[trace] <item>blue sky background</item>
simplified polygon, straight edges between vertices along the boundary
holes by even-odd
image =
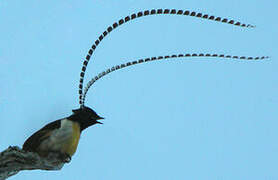
[[[86,105],[91,107],[100,115],[106,118],[105,124],[92,127],[83,132],[78,149],[70,164],[65,165],[61,171],[48,172],[39,170],[22,172],[9,179],[88,179],[109,180],[113,179],[130,180],[154,179],[161,180],[195,179],[222,180],[273,180],[278,179],[278,130],[277,114],[278,96],[277,48],[278,36],[277,11],[278,3],[274,0],[208,0],[204,1],[196,0],[141,0],[109,1],[105,0],[81,1],[27,1],[0,1],[0,106],[0,152],[10,145],[22,145],[29,136],[47,123],[71,115],[71,109],[78,108],[78,83],[82,62],[92,44],[100,34],[115,21],[132,13],[153,8],[172,8],[196,11],[229,18],[256,25],[254,30],[191,17],[179,16],[155,16],[142,18],[126,24],[114,31],[104,39],[96,50],[87,68],[86,81],[110,66],[144,57],[184,53],[222,53],[236,55],[256,56],[269,55],[271,59],[260,61],[250,61],[222,59],[194,58],[155,62],[131,67],[111,74],[96,83],[88,93]]]

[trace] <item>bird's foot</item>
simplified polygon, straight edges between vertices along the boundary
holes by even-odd
[[[60,159],[58,160],[64,163],[69,163],[71,160],[71,156],[66,153],[62,153],[58,151],[52,151],[49,153],[54,154],[55,154],[56,158]]]
[[[61,160],[62,161],[65,163],[69,163],[71,160],[71,156],[66,153],[60,153],[59,157]]]

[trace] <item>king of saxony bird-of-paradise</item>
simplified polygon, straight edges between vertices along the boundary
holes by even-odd
[[[126,23],[138,18],[146,17],[152,15],[181,15],[201,18],[237,26],[243,28],[254,28],[255,26],[249,24],[245,24],[224,18],[209,15],[205,14],[181,10],[169,9],[154,9],[152,10],[147,10],[132,14],[115,22],[104,31],[97,39],[89,50],[87,55],[83,62],[82,70],[80,74],[79,89],[79,99],[80,109],[73,110],[73,114],[68,117],[52,122],[48,124],[32,135],[26,140],[23,146],[23,150],[37,153],[42,157],[46,157],[51,152],[59,153],[61,155],[61,159],[66,161],[72,157],[76,151],[81,133],[82,131],[91,126],[97,124],[103,124],[97,120],[104,119],[95,112],[95,111],[85,105],[85,101],[86,95],[91,86],[99,79],[108,74],[117,70],[130,66],[143,63],[171,59],[200,57],[207,58],[221,58],[245,60],[261,60],[269,57],[267,56],[258,57],[238,56],[226,55],[222,54],[200,53],[182,53],[178,54],[145,58],[114,66],[100,73],[89,81],[83,92],[83,83],[86,69],[92,55],[96,48],[105,37],[118,27],[119,27]]]

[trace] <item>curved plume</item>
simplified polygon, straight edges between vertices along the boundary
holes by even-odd
[[[169,56],[162,56],[140,59],[136,61],[131,61],[124,64],[114,66],[111,68],[107,69],[107,70],[100,73],[89,81],[84,91],[83,98],[82,96],[81,102],[81,106],[84,106],[86,95],[91,86],[99,79],[108,74],[112,72],[129,66],[138,64],[148,62],[159,60],[164,60],[172,58],[176,58],[193,57],[208,57],[227,58],[235,59],[250,60],[260,60],[264,59],[269,58],[268,56],[256,57],[236,56],[227,55],[221,54],[205,54],[202,53],[198,54],[181,54],[177,55],[177,54]]]
[[[154,9],[150,10],[147,10],[132,14],[131,15],[119,20],[119,21],[115,22],[104,31],[97,39],[89,50],[85,60],[84,60],[82,68],[80,75],[79,90],[79,103],[82,104],[82,98],[83,84],[86,68],[91,57],[94,51],[101,41],[112,31],[121,25],[125,23],[140,17],[152,15],[161,15],[165,14],[174,15],[182,15],[195,17],[216,21],[231,24],[237,26],[244,27],[253,28],[256,26],[249,24],[244,24],[240,22],[237,22],[233,20],[230,20],[226,18],[217,17],[212,15],[204,14],[192,11],[185,10],[167,9]]]

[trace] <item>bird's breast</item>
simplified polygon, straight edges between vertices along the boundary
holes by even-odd
[[[76,122],[71,121],[67,119],[63,119],[62,121],[61,119],[61,125],[59,129],[53,131],[51,136],[48,139],[41,143],[40,148],[43,151],[57,151],[63,153],[65,153],[71,156],[75,153],[77,148],[80,136],[80,127],[78,123]]]
[[[74,122],[72,122],[72,127],[71,127],[72,129],[71,136],[68,140],[63,146],[62,148],[62,152],[64,152],[71,156],[75,153],[79,142],[80,136],[80,127],[78,123]]]

